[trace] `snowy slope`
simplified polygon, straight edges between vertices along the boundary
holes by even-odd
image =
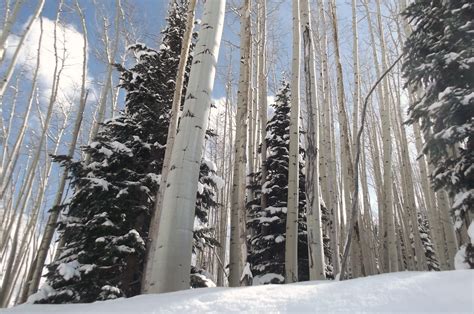
[[[340,282],[310,282],[287,285],[272,285],[238,288],[212,288],[191,290],[158,295],[143,295],[132,298],[78,305],[25,305],[4,311],[8,313],[163,313],[199,313],[258,312],[263,313],[290,312],[298,313],[305,312],[315,313],[348,311],[353,312],[415,312],[474,313],[474,271],[468,270],[441,272],[403,272],[376,276]]]

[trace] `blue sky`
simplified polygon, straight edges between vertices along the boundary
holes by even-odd
[[[100,43],[100,38],[102,31],[102,19],[104,15],[109,17],[111,23],[114,23],[115,9],[115,0],[77,0],[86,17],[89,44],[88,65],[89,87],[91,91],[88,99],[90,103],[88,117],[91,117],[105,73],[105,63],[97,58],[97,53],[103,52],[104,47]],[[268,0],[268,11],[273,12],[270,16],[267,23],[269,33],[274,34],[276,41],[273,51],[269,52],[270,57],[275,57],[276,63],[275,67],[271,69],[269,92],[270,96],[276,92],[283,72],[289,73],[292,35],[291,0],[281,1]],[[138,29],[134,41],[142,42],[153,48],[159,47],[160,31],[164,26],[168,7],[168,0],[122,0],[127,14],[131,14],[131,20]],[[238,5],[239,1],[227,0],[228,5],[216,79],[213,98],[218,99],[225,96],[225,88],[227,68],[231,59],[235,96],[239,70],[239,36],[240,24],[237,15],[230,8],[230,4]],[[351,41],[343,39],[351,35],[347,26],[350,21],[350,4],[345,0],[337,0],[340,27],[341,45],[342,50],[350,53]],[[75,0],[66,0],[63,8],[62,19],[67,25],[71,32],[82,33],[80,22],[74,8]],[[27,0],[25,6],[20,12],[19,19],[13,32],[19,34],[31,15],[37,2],[33,0]],[[42,16],[50,21],[54,21],[59,0],[46,0]],[[69,49],[76,50],[82,49],[82,43],[80,37],[69,36]],[[343,59],[343,65],[346,71],[350,71],[349,60]],[[92,121],[88,118],[84,123],[86,130]],[[87,142],[85,131],[81,139],[83,143]],[[199,20],[201,11],[198,7],[197,17]],[[33,117],[33,123],[38,123],[38,118]],[[65,145],[59,151],[66,151]],[[48,69],[52,76],[52,66]],[[116,75],[114,85],[118,83]],[[78,79],[82,74],[76,73]]]

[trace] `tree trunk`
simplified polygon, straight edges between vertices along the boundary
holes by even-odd
[[[246,166],[247,124],[249,101],[250,52],[251,36],[250,37],[251,18],[250,14],[251,4],[251,0],[245,0],[241,10],[241,35],[240,53],[241,57],[240,64],[239,84],[237,98],[237,108],[234,155],[235,156],[231,197],[231,224],[229,262],[229,286],[234,287],[240,286],[245,256],[246,258],[246,244],[245,225],[246,215],[245,198]]]
[[[160,293],[188,289],[190,285],[189,278],[191,262],[194,216],[199,173],[205,134],[207,127],[210,104],[224,19],[225,0],[220,1],[206,1],[204,9],[202,27],[196,47],[196,52],[191,70],[188,88],[180,128],[171,156],[170,169],[163,197],[163,208],[158,229],[158,237],[154,243],[153,248],[155,252],[154,259],[148,262],[152,264],[151,271],[145,278],[144,293]]]
[[[298,222],[299,200],[299,116],[300,94],[300,24],[301,26],[300,17],[299,0],[293,0],[293,39],[291,89],[291,98],[289,135],[289,150],[288,173],[288,195],[287,208],[286,231],[285,254],[285,283],[298,282]]]
[[[308,130],[306,136],[306,151],[307,155],[306,172],[307,215],[308,252],[310,280],[320,280],[325,279],[325,268],[323,244],[321,216],[319,172],[319,109],[317,104],[318,98],[316,80],[316,65],[313,32],[311,25],[311,21],[309,0],[301,0],[300,5],[303,40],[305,83],[305,91],[308,116]]]
[[[154,247],[151,242],[158,238],[158,228],[160,221],[160,216],[162,208],[163,196],[168,175],[170,169],[171,155],[175,141],[182,96],[186,67],[188,59],[194,26],[195,14],[196,0],[190,0],[188,4],[187,14],[186,29],[183,38],[177,75],[176,76],[176,82],[172,105],[165,152],[161,174],[160,184],[156,198],[154,211],[152,213],[147,246],[148,247],[144,270],[144,279],[151,272],[152,262],[155,258],[155,252]],[[142,280],[142,290],[145,289],[146,280]]]

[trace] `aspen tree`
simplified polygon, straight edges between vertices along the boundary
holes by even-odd
[[[15,118],[18,114],[18,106],[19,82],[23,77],[23,70],[16,79],[16,84],[13,88],[14,92],[12,103],[8,120],[8,125],[4,130],[3,128],[4,136],[3,149],[1,153],[0,176],[0,181],[2,177],[3,170],[5,166],[7,158],[9,158],[9,152],[10,148],[8,144],[10,140],[11,135],[16,128],[13,128],[13,123],[15,120]],[[24,112],[23,115],[24,116],[28,113]],[[0,185],[1,187],[1,180]]]
[[[293,0],[292,4],[293,34],[292,63],[291,89],[290,125],[288,175],[288,193],[285,250],[285,283],[298,282],[298,268],[297,257],[298,235],[299,183],[299,116],[300,94],[300,37],[301,31],[300,27],[301,23],[300,18],[300,0]]]
[[[346,244],[344,252],[341,270],[341,280],[345,279],[344,274],[345,276],[346,266],[352,240],[352,233],[355,228],[355,225],[357,221],[358,213],[357,208],[358,204],[359,188],[359,165],[361,153],[361,139],[364,128],[368,103],[370,97],[378,85],[401,58],[404,55],[400,55],[397,59],[377,80],[371,88],[365,99],[362,110],[361,121],[361,125],[358,131],[356,138],[356,152],[354,165],[355,173],[353,180],[354,189],[351,206],[350,221],[350,225],[348,229],[349,230]]]
[[[210,98],[213,87],[219,49],[222,33],[225,8],[225,0],[218,1],[206,1],[204,9],[202,26],[196,46],[196,52],[191,69],[190,77],[180,127],[173,148],[166,188],[164,192],[162,210],[158,232],[158,237],[154,245],[156,252],[150,274],[147,275],[144,292],[149,293],[159,293],[180,290],[189,288],[189,277],[191,258],[194,215],[199,172],[208,114],[210,107]]]
[[[28,246],[36,232],[41,207],[42,207],[52,168],[52,161],[48,154],[47,143],[45,143],[44,152],[44,165],[38,167],[38,170],[43,169],[42,173],[40,172],[39,181],[37,185],[36,196],[32,204],[26,225],[22,231],[21,240],[20,245],[14,260],[15,262],[12,266],[11,270],[12,274],[18,274],[22,266],[25,266],[27,272],[30,265],[22,265],[22,256],[26,249],[30,249]],[[62,125],[61,125],[57,136],[54,140],[54,147],[50,154],[56,155],[59,149],[66,127],[68,120],[68,115],[65,114]],[[10,290],[10,295],[15,287],[10,279],[10,286],[6,287],[6,291]],[[28,203],[24,203],[25,209]],[[20,234],[14,234],[19,238]],[[10,297],[5,300],[9,302]],[[17,232],[19,231],[19,227],[17,227]],[[31,249],[35,250],[36,246]],[[23,213],[26,210],[22,209]]]
[[[162,169],[159,189],[156,198],[154,211],[151,218],[149,233],[149,239],[156,240],[158,236],[158,228],[160,219],[160,215],[162,207],[163,195],[169,171],[172,151],[175,141],[183,90],[186,67],[188,61],[189,49],[191,44],[195,15],[195,9],[197,0],[190,0],[188,4],[187,14],[186,29],[183,38],[178,69],[176,76],[176,82],[172,105],[165,152]],[[148,261],[154,260],[155,246],[148,243],[147,257],[145,262],[144,279],[151,272],[151,268],[153,264]],[[145,289],[146,279],[142,283],[142,289]]]
[[[258,56],[259,60],[258,86],[259,94],[259,101],[260,127],[261,159],[261,184],[263,185],[266,179],[267,173],[267,166],[265,162],[267,158],[266,132],[267,118],[267,88],[268,84],[267,71],[267,63],[266,56],[267,52],[266,13],[266,0],[258,0],[257,5],[258,5],[257,16],[259,28],[259,50],[260,52]],[[261,207],[266,208],[267,201],[265,194],[262,194],[261,199]]]
[[[334,41],[336,64],[337,85],[338,117],[340,127],[339,136],[340,134],[341,157],[341,168],[343,191],[344,191],[343,202],[345,210],[348,211],[351,203],[351,195],[354,190],[354,169],[352,164],[351,143],[351,138],[345,101],[344,82],[343,74],[340,56],[340,52],[338,34],[337,14],[335,2],[332,0],[330,2],[330,8]],[[360,261],[356,256],[358,255],[357,250],[353,250],[351,262],[355,267]],[[354,228],[358,228],[358,226],[354,224]]]
[[[332,253],[332,261],[334,273],[339,273],[340,267],[340,255],[339,251],[340,243],[340,220],[338,200],[338,188],[337,184],[335,143],[333,135],[334,129],[329,126],[333,126],[332,111],[331,87],[329,78],[327,40],[326,19],[324,9],[324,4],[322,0],[318,0],[318,16],[320,21],[319,34],[320,40],[315,42],[320,46],[321,72],[320,76],[322,105],[321,115],[322,119],[320,126],[321,143],[320,148],[321,149],[320,158],[323,162],[322,169],[326,168],[327,174],[327,180],[322,180],[322,184],[327,186],[327,192],[328,196],[325,200],[327,206],[330,212],[331,218],[330,231],[331,235],[330,237]],[[322,175],[325,172],[321,171]]]
[[[10,14],[10,3],[7,4],[5,20],[3,24],[2,31],[0,35],[0,65],[4,60],[5,56],[5,52],[7,48],[7,40],[11,32],[12,27],[16,20],[19,12],[21,8],[25,1],[23,0],[16,0],[15,4],[12,12]]]
[[[226,257],[227,237],[228,205],[227,188],[229,184],[227,182],[227,174],[230,164],[227,164],[226,152],[228,154],[227,145],[227,133],[230,125],[230,134],[232,131],[231,126],[231,122],[229,118],[230,112],[230,101],[232,84],[231,83],[231,62],[229,63],[227,80],[225,105],[224,116],[224,126],[222,156],[220,168],[221,170],[221,175],[224,179],[225,184],[220,194],[221,209],[220,214],[218,239],[220,246],[218,253],[218,262],[224,266]],[[218,267],[217,272],[217,286],[224,286],[224,267]]]
[[[325,268],[323,244],[321,216],[319,172],[319,109],[317,105],[318,99],[316,77],[315,49],[311,21],[309,0],[301,0],[300,3],[302,31],[303,35],[304,66],[305,78],[305,91],[308,114],[308,130],[306,136],[306,151],[307,155],[306,172],[307,215],[308,250],[309,270],[310,280],[318,280],[325,279]]]
[[[61,176],[52,208],[46,224],[38,251],[35,256],[31,272],[31,277],[25,285],[20,302],[22,303],[26,301],[26,297],[36,292],[38,288],[47,254],[55,231],[57,222],[59,215],[59,209],[62,199],[68,176],[68,171],[64,170]],[[87,55],[87,30],[85,22],[85,18],[81,8],[76,0],[76,8],[81,19],[81,23],[83,32],[83,48],[82,81],[79,107],[77,113],[77,115],[67,156],[71,158],[73,157],[82,123],[84,111],[87,99],[86,87]]]
[[[21,49],[25,41],[28,36],[30,30],[35,21],[37,20],[41,13],[45,3],[45,0],[39,0],[34,12],[27,25],[26,26],[25,30],[21,36],[17,46],[8,66],[6,71],[0,80],[0,100],[2,103],[0,103],[0,112],[3,105],[3,99],[2,99],[5,93],[7,87],[15,69]]]
[[[251,0],[245,0],[241,9],[240,48],[240,64],[239,83],[237,97],[237,109],[235,133],[233,179],[232,183],[231,202],[231,223],[229,261],[229,286],[233,287],[240,286],[246,251],[246,242],[245,227],[246,219],[245,196],[245,175],[246,171],[247,121],[249,102],[250,52],[251,39],[250,18]]]
[[[383,167],[383,203],[382,203],[387,229],[385,232],[388,251],[388,262],[389,262],[387,270],[390,272],[394,272],[398,271],[398,257],[396,247],[396,236],[393,207],[392,176],[392,161],[391,128],[391,117],[390,104],[388,99],[385,99],[385,101],[379,104],[382,127]],[[380,6],[380,0],[376,0],[377,14],[377,22],[380,35],[381,52],[382,60],[382,71],[385,71],[386,67],[387,67],[384,36],[381,19]],[[387,80],[384,78],[382,81],[382,88],[384,95],[388,94]]]
[[[100,124],[104,121],[106,109],[107,97],[111,86],[111,82],[112,72],[114,68],[115,57],[118,49],[118,45],[120,32],[120,16],[121,0],[116,0],[115,31],[115,36],[111,49],[109,46],[108,28],[106,24],[106,20],[104,17],[104,37],[103,39],[105,47],[105,51],[107,60],[107,66],[105,78],[105,83],[101,90],[99,98],[99,102],[97,110],[97,117],[92,126],[89,136],[89,141],[92,141],[97,135],[99,128]],[[90,155],[86,155],[86,162],[90,159]]]

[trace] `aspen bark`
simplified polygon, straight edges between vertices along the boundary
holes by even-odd
[[[394,272],[398,271],[398,257],[396,245],[396,236],[393,205],[392,178],[392,156],[391,133],[392,128],[390,104],[389,104],[388,100],[380,104],[379,103],[382,127],[383,159],[383,201],[382,205],[384,209],[384,219],[387,220],[385,233],[388,250],[389,265],[388,270],[390,272]],[[385,71],[387,62],[386,61],[385,42],[381,19],[380,4],[380,0],[377,0],[377,19],[380,38],[382,61],[382,71]],[[384,77],[382,81],[382,87],[384,94],[388,93],[387,81]]]
[[[245,0],[241,10],[241,27],[240,34],[241,38],[240,51],[241,58],[240,63],[239,84],[237,97],[237,109],[235,139],[233,177],[231,197],[231,223],[229,261],[229,286],[234,287],[240,286],[246,250],[242,249],[246,246],[245,223],[246,218],[245,197],[245,190],[246,156],[247,122],[249,102],[250,52],[250,46],[251,42],[250,29],[251,26],[250,19],[251,0]]]
[[[183,91],[186,67],[188,59],[194,25],[195,15],[195,9],[197,0],[190,0],[188,4],[187,13],[186,29],[183,38],[179,61],[174,94],[173,101],[171,109],[170,122],[168,129],[167,139],[165,152],[161,174],[161,179],[155,202],[155,207],[151,217],[149,233],[149,240],[147,253],[147,257],[145,263],[144,278],[151,272],[152,263],[149,261],[153,261],[155,252],[154,246],[150,243],[158,238],[158,228],[160,220],[160,215],[162,208],[163,196],[168,175],[170,169],[171,155],[175,141],[177,129],[179,114]],[[142,281],[142,290],[145,289],[146,280]]]
[[[144,293],[160,293],[181,290],[189,288],[189,275],[191,263],[193,229],[196,195],[200,166],[210,104],[224,20],[225,0],[219,1],[206,1],[204,9],[202,26],[196,46],[196,52],[191,70],[181,123],[180,132],[177,134],[171,157],[170,169],[163,198],[163,210],[161,214],[157,240],[153,245],[155,253],[150,273],[145,276]]]
[[[259,102],[260,106],[259,110],[260,118],[260,131],[261,153],[261,186],[265,183],[267,175],[267,167],[266,163],[267,155],[266,134],[267,116],[267,85],[268,85],[266,57],[267,50],[266,17],[266,0],[258,0],[258,9],[259,35],[259,42],[260,46],[259,50],[260,52],[258,56],[259,60],[258,87],[259,91]],[[262,193],[261,196],[261,207],[266,209],[267,203],[266,194]]]
[[[321,175],[324,173],[324,168],[326,168],[327,180],[322,180],[322,184],[327,186],[327,195],[324,200],[327,207],[330,212],[331,218],[330,231],[331,235],[330,237],[332,252],[332,261],[334,273],[339,273],[340,269],[340,222],[337,179],[336,162],[335,143],[333,134],[335,130],[331,127],[333,124],[332,111],[331,87],[329,78],[328,61],[326,21],[324,9],[324,5],[322,0],[318,0],[318,8],[320,24],[320,39],[316,42],[321,45],[320,50],[321,65],[320,84],[321,82],[322,108],[321,114],[322,120],[320,126],[321,143],[320,148],[321,149],[320,158],[322,165]]]
[[[285,255],[285,283],[298,282],[298,258],[297,254],[298,244],[298,222],[299,200],[299,117],[300,95],[300,47],[301,43],[300,34],[300,0],[293,0],[292,4],[293,24],[292,72],[291,79],[291,96],[289,136],[289,150],[288,173],[288,196],[287,207],[286,230]]]
[[[304,66],[305,78],[305,91],[308,116],[308,130],[306,136],[306,151],[307,155],[306,172],[307,215],[308,252],[310,280],[318,280],[325,279],[325,268],[323,244],[321,214],[320,196],[319,169],[319,109],[317,104],[318,98],[316,80],[316,70],[315,51],[312,26],[311,21],[309,0],[300,0],[302,30],[303,36]]]

